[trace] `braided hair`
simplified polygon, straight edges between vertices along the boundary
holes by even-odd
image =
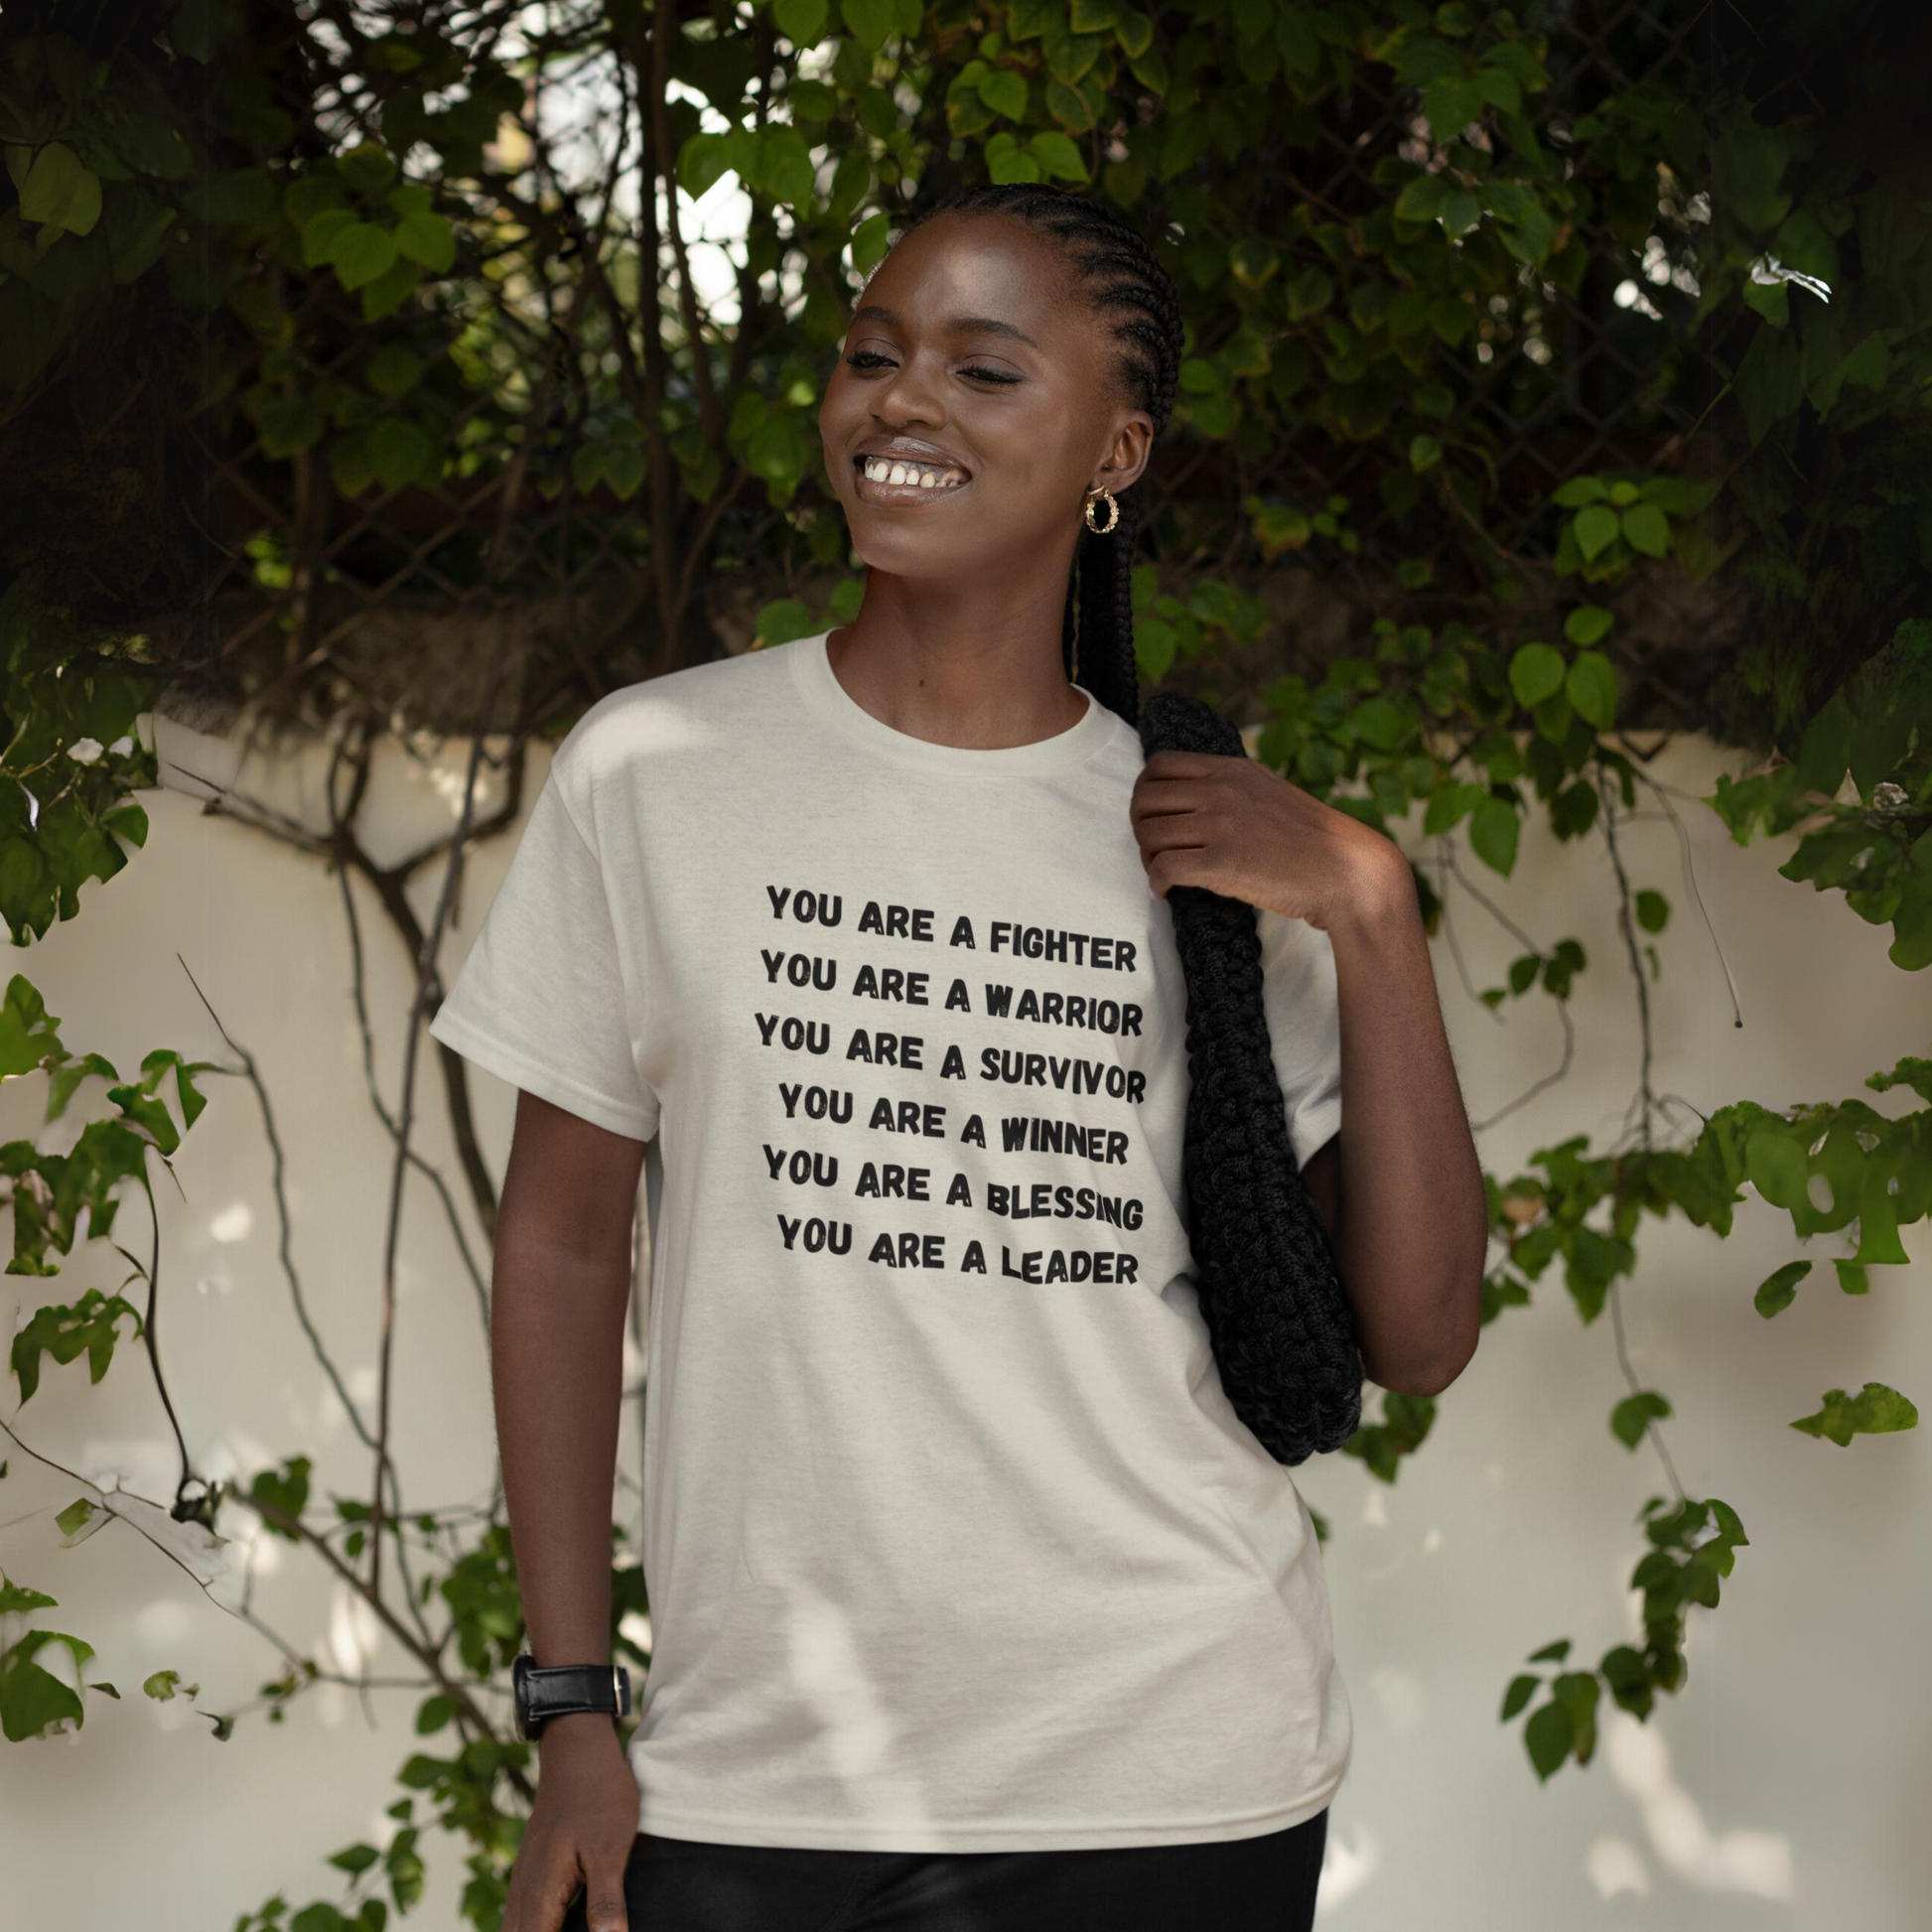
[[[1254,908],[1205,889],[1174,886],[1169,895],[1185,986],[1190,1086],[1181,1163],[1200,1305],[1227,1396],[1274,1459],[1290,1466],[1348,1442],[1360,1424],[1363,1371],[1352,1309],[1339,1281],[1327,1232],[1299,1168],[1271,1046]],[[972,187],[933,204],[910,226],[942,213],[1012,215],[1059,241],[1086,303],[1112,325],[1116,381],[1150,416],[1157,441],[1172,414],[1183,342],[1177,291],[1145,239],[1100,202],[1045,184],[1013,183]],[[1245,757],[1237,727],[1194,700],[1156,693],[1142,717],[1134,642],[1131,567],[1142,499],[1131,489],[1120,498],[1117,524],[1109,533],[1080,532],[1063,615],[1062,651],[1067,674],[1139,731],[1143,745]]]
[[[1150,416],[1157,441],[1172,415],[1183,347],[1178,291],[1143,236],[1098,200],[1038,182],[978,185],[951,195],[920,212],[906,231],[942,213],[1011,215],[1037,227],[1058,241],[1079,279],[1081,295],[1095,312],[1112,320],[1116,382]],[[1061,630],[1065,671],[1130,725],[1139,725],[1140,709],[1132,609],[1132,567],[1141,514],[1141,493],[1131,489],[1120,496],[1117,526],[1103,536],[1082,527],[1069,580]]]

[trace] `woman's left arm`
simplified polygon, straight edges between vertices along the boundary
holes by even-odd
[[[1487,1196],[1446,1034],[1427,939],[1408,862],[1391,840],[1250,759],[1163,750],[1150,757],[1134,789],[1131,814],[1153,893],[1160,897],[1173,885],[1202,887],[1325,929],[1334,949],[1339,1007],[1342,1130],[1308,1166],[1309,1182],[1328,1221],[1340,1276],[1354,1311],[1365,1372],[1382,1387],[1405,1394],[1436,1395],[1456,1378],[1475,1351],[1488,1236]]]

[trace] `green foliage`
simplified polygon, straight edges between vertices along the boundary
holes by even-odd
[[[1360,1459],[1371,1473],[1384,1482],[1395,1482],[1403,1459],[1417,1451],[1431,1431],[1437,1406],[1434,1398],[1383,1392],[1383,1420],[1379,1423],[1364,1422],[1343,1446],[1344,1452]]]
[[[0,1732],[10,1743],[59,1734],[84,1725],[83,1688],[118,1699],[119,1693],[111,1683],[82,1681],[84,1670],[94,1656],[93,1647],[78,1637],[42,1627],[30,1627],[11,1644],[0,1649]],[[57,1599],[41,1590],[13,1583],[0,1572],[0,1616],[19,1616],[58,1607]],[[66,1652],[65,1667],[58,1660]]]
[[[1631,1573],[1630,1587],[1642,1590],[1643,1648],[1621,1643],[1604,1652],[1594,1670],[1558,1670],[1547,1680],[1535,1673],[1518,1674],[1507,1689],[1499,1717],[1506,1724],[1530,1706],[1539,1688],[1548,1692],[1547,1701],[1531,1710],[1523,1730],[1525,1747],[1539,1780],[1546,1781],[1571,1757],[1582,1767],[1591,1761],[1596,1741],[1596,1712],[1605,1691],[1617,1706],[1639,1718],[1648,1718],[1657,1693],[1682,1690],[1688,1674],[1682,1645],[1689,1606],[1718,1607],[1722,1580],[1731,1575],[1735,1550],[1749,1542],[1734,1511],[1723,1501],[1682,1499],[1673,1507],[1666,1498],[1651,1497],[1640,1513],[1651,1548]],[[1561,1638],[1532,1654],[1528,1662],[1562,1664],[1569,1654],[1570,1640]]]
[[[132,1179],[146,1185],[148,1154],[155,1150],[164,1160],[179,1147],[181,1132],[160,1093],[172,1084],[185,1128],[193,1125],[207,1102],[195,1080],[215,1063],[186,1060],[175,1050],[158,1048],[143,1057],[139,1081],[123,1082],[113,1064],[97,1053],[70,1054],[37,988],[18,973],[10,980],[0,1012],[0,1081],[40,1069],[50,1075],[45,1119],[59,1119],[83,1079],[111,1081],[104,1098],[115,1108],[112,1116],[88,1121],[68,1154],[45,1152],[28,1140],[0,1144],[0,1199],[13,1208],[14,1248],[9,1274],[51,1275],[59,1271],[53,1256],[69,1254],[84,1213],[87,1239],[105,1238],[113,1226],[121,1183]],[[33,1391],[42,1350],[67,1363],[84,1349],[97,1382],[111,1357],[119,1314],[134,1312],[121,1298],[91,1291],[71,1308],[42,1310],[16,1340],[12,1359],[26,1399]]]
[[[1886,645],[1821,707],[1806,728],[1795,759],[1740,781],[1721,775],[1710,801],[1739,843],[1805,825],[1805,834],[1780,872],[1819,891],[1842,891],[1850,907],[1869,922],[1893,924],[1892,963],[1911,971],[1932,965],[1932,620],[1917,618],[1899,623]],[[1849,779],[1856,801],[1838,802]]]
[[[1916,1428],[1918,1412],[1909,1399],[1878,1381],[1867,1381],[1858,1396],[1850,1399],[1843,1388],[1828,1390],[1819,1413],[1792,1422],[1790,1427],[1848,1448],[1855,1434],[1878,1434]]]
[[[82,883],[112,878],[127,863],[127,849],[146,842],[147,815],[128,793],[157,782],[154,755],[137,733],[137,716],[146,706],[148,687],[130,664],[85,645],[78,628],[45,604],[32,578],[24,576],[0,589],[0,911],[17,946],[41,937],[56,920],[74,917]]]

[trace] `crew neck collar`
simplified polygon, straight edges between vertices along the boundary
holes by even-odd
[[[872,715],[846,691],[829,661],[828,630],[787,644],[801,695],[812,710],[849,740],[895,761],[945,775],[1017,776],[1043,775],[1066,770],[1094,757],[1125,724],[1082,685],[1073,685],[1088,700],[1085,713],[1072,727],[1045,739],[1014,747],[986,749],[958,747],[930,742],[899,731]]]

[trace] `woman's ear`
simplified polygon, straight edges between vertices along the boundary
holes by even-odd
[[[1091,485],[1094,489],[1108,489],[1118,494],[1137,481],[1144,472],[1151,452],[1153,440],[1151,421],[1144,415],[1136,413],[1120,425]]]

